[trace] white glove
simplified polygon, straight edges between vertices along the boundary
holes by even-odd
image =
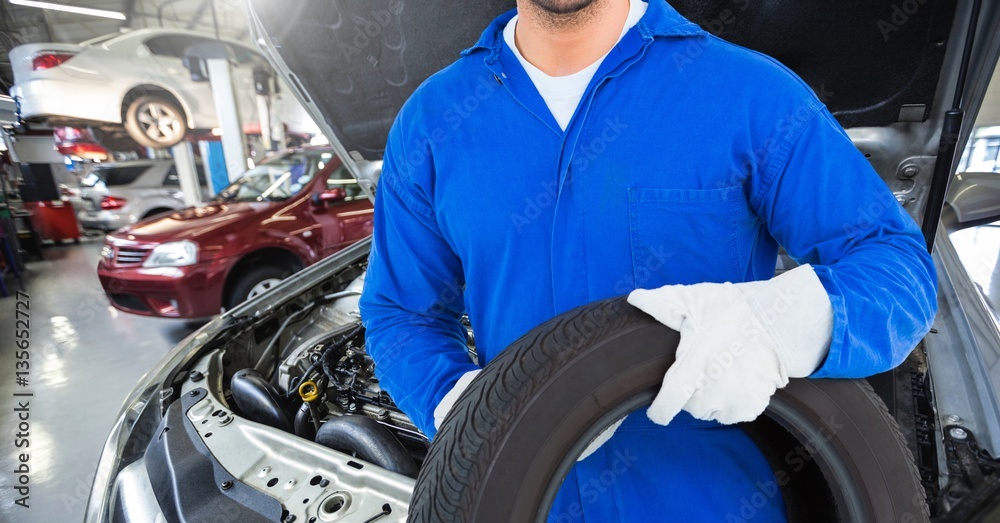
[[[596,436],[577,458],[577,462],[584,460],[591,455],[612,437],[624,421],[626,418],[622,418],[611,425]]]
[[[652,290],[635,290],[627,297],[630,303],[681,334],[675,362],[666,373],[660,390],[646,413],[657,424],[666,425],[683,409],[696,418],[728,424],[751,421],[763,413],[776,389],[784,387],[790,377],[806,377],[813,373],[825,359],[832,336],[833,313],[828,294],[811,266],[803,265],[767,281],[717,284],[671,285]]]
[[[451,409],[465,390],[482,369],[476,369],[463,374],[449,392],[446,393],[433,412],[434,424],[435,429],[439,429],[446,416]]]

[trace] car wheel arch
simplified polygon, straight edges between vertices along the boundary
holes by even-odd
[[[173,91],[160,85],[150,84],[141,84],[133,87],[126,92],[122,99],[120,110],[120,123],[125,124],[128,108],[132,101],[141,96],[150,94],[155,95],[162,95],[178,105],[184,113],[185,123],[189,129],[193,129],[194,121],[194,117],[186,100]]]
[[[240,276],[250,268],[264,263],[289,269],[294,273],[310,264],[302,256],[286,248],[270,246],[265,246],[242,255],[238,261],[229,268],[224,281],[222,296],[224,301],[229,295]]]
[[[169,207],[162,205],[154,205],[149,208],[142,213],[138,219],[143,220],[156,216],[174,212],[178,210],[176,207]]]

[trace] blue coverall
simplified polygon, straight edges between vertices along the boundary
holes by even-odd
[[[813,377],[863,377],[899,365],[928,329],[936,310],[935,273],[918,228],[809,87],[775,60],[712,36],[678,14],[663,0],[651,0],[644,16],[605,58],[563,133],[500,33],[513,12],[499,16],[457,61],[427,80],[403,106],[389,135],[376,202],[373,244],[361,308],[370,353],[382,386],[425,434],[434,436],[433,409],[461,375],[475,367],[466,355],[466,336],[458,318],[467,310],[475,332],[480,363],[486,364],[520,335],[558,314],[596,300],[663,285],[771,279],[779,243],[796,261],[812,263],[832,302],[835,323],[828,357]],[[557,497],[549,521],[782,521],[785,511],[769,465],[741,429],[697,420],[682,412],[667,428],[653,425],[642,411],[632,414],[609,442],[573,469]]]

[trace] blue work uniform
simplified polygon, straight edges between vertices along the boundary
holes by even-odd
[[[807,84],[775,60],[712,36],[678,14],[663,0],[650,0],[645,15],[604,58],[564,133],[500,33],[514,12],[502,14],[456,62],[428,79],[403,106],[389,135],[375,207],[374,239],[361,308],[370,353],[382,386],[425,434],[434,436],[433,410],[462,374],[476,368],[466,355],[466,335],[458,319],[467,310],[475,332],[480,364],[486,364],[523,333],[558,314],[596,300],[663,285],[763,280],[773,277],[779,243],[796,261],[812,263],[833,304],[834,323],[829,355],[814,377],[864,377],[898,366],[928,330],[936,309],[935,272],[918,228]],[[573,469],[556,498],[549,521],[724,521],[782,521],[785,513],[772,471],[742,430],[681,415],[667,427],[655,426],[641,411],[631,415],[608,443]]]

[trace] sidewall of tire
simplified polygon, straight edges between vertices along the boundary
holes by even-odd
[[[142,95],[131,101],[126,111],[123,126],[131,139],[143,146],[157,149],[168,148],[183,140],[187,132],[187,124],[183,109],[176,103],[164,97],[153,95]],[[138,107],[149,101],[155,101],[162,104],[171,106],[177,113],[180,119],[182,132],[180,138],[172,143],[159,143],[149,138],[143,131],[141,126],[138,121],[137,117]]]
[[[232,308],[246,301],[250,291],[256,284],[269,278],[275,278],[284,279],[291,275],[293,271],[272,265],[261,265],[263,266],[251,267],[238,276],[225,298],[225,304],[227,308]]]

